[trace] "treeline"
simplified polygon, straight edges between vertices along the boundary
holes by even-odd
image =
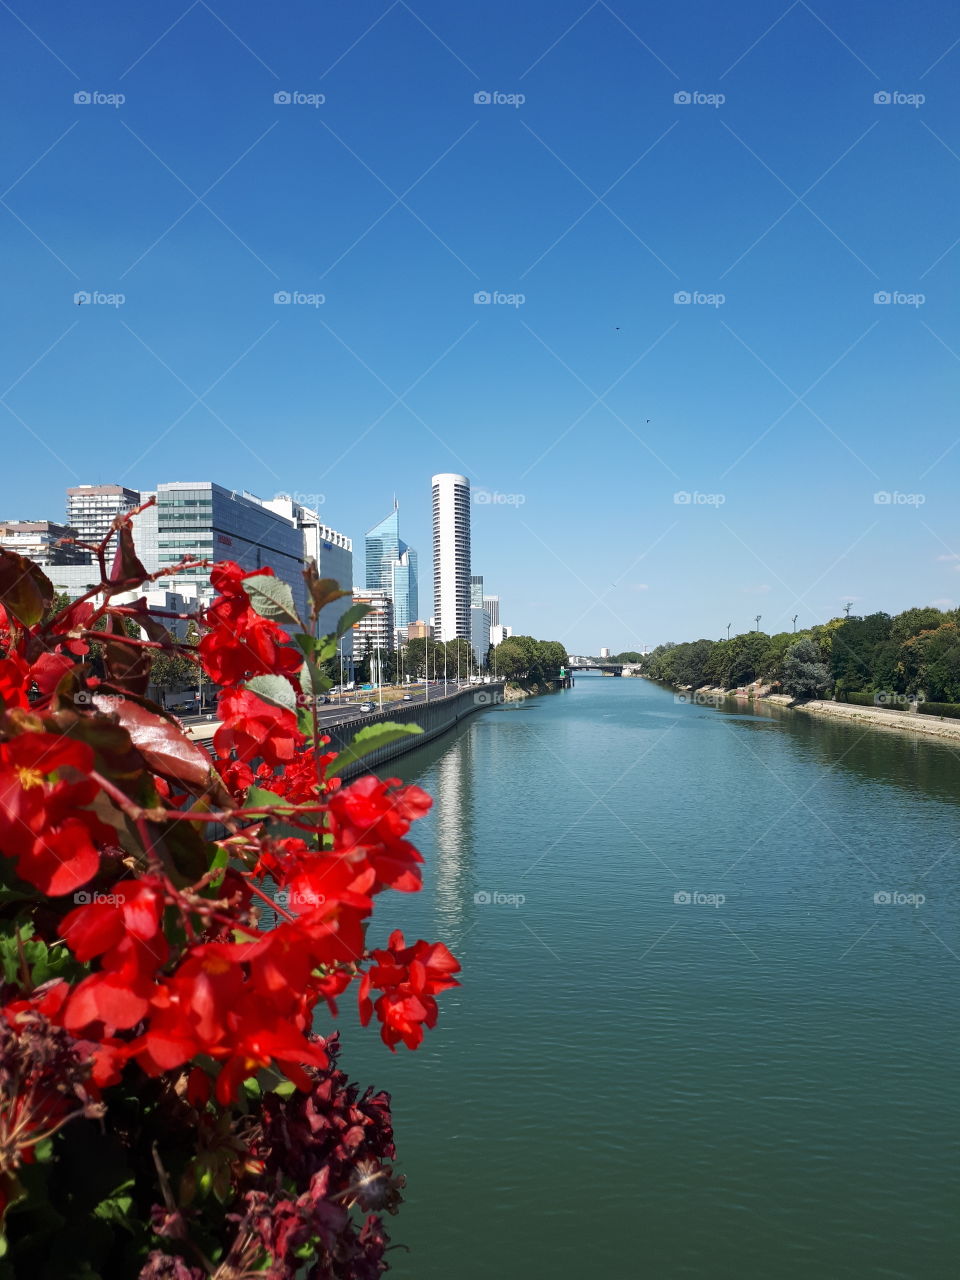
[[[944,703],[960,703],[960,610],[944,611],[934,607],[912,608],[894,616],[881,612],[865,616],[840,617],[803,631],[772,634],[754,631],[717,641],[702,639],[690,642],[657,646],[643,662],[646,675],[679,687],[714,686],[729,690],[757,682],[776,686],[796,698],[857,695],[900,695]]]

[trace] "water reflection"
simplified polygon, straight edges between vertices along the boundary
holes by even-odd
[[[459,736],[435,765],[431,786],[433,796],[436,849],[435,858],[435,891],[438,916],[446,929],[456,930],[463,921],[469,871],[467,852],[472,845],[474,826],[474,734],[466,733]]]

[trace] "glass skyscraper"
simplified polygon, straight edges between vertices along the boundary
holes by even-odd
[[[399,529],[399,511],[396,503],[388,516],[367,533],[365,540],[365,584],[368,591],[384,591],[393,602],[393,626],[405,635],[408,625],[418,619],[418,567],[416,551],[401,539]]]

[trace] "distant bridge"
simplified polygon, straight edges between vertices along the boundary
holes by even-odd
[[[575,662],[571,660],[568,668],[570,672],[596,670],[605,675],[618,676],[622,675],[624,664],[620,663],[614,663],[583,661]]]

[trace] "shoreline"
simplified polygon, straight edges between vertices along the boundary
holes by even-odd
[[[680,690],[688,693],[691,700],[702,698],[706,700],[723,698],[734,699],[755,709],[767,704],[793,711],[836,720],[844,720],[879,729],[890,729],[926,737],[947,740],[960,740],[960,720],[947,717],[926,716],[910,712],[900,712],[820,699],[796,704],[790,695],[771,693],[757,694],[753,691],[743,694],[714,687],[703,687],[696,690]]]

